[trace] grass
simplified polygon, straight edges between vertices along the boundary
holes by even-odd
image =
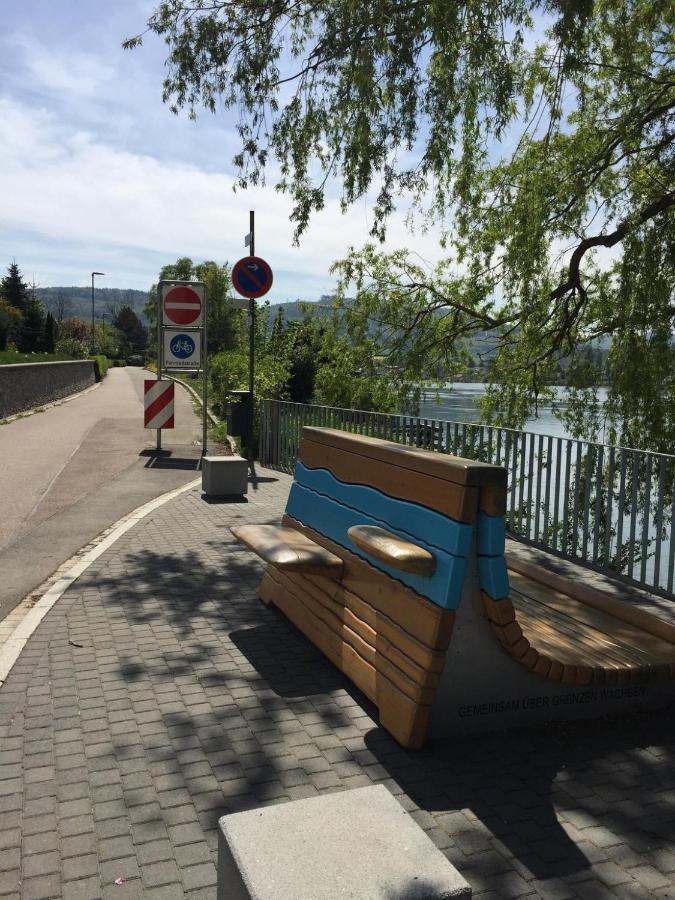
[[[0,351],[0,365],[27,363],[36,362],[72,361],[73,357],[65,354],[33,353],[20,353],[16,351],[8,350]]]
[[[169,374],[174,378],[188,385],[202,397],[203,393],[203,377],[200,372],[194,379],[191,374],[172,371]]]

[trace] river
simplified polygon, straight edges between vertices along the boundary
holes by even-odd
[[[435,391],[428,391],[420,402],[420,417],[448,420],[467,423],[475,423],[479,421],[479,413],[475,402],[486,392],[487,385],[483,383],[452,383],[438,390],[438,398]],[[566,438],[572,437],[556,416],[550,403],[539,405],[538,416],[530,419],[525,423],[525,430],[539,434],[543,434]],[[554,389],[560,405],[564,405],[567,388],[557,385]],[[607,388],[600,388],[599,394],[602,401],[607,397]]]

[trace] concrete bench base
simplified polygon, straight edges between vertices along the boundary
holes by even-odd
[[[383,785],[378,785],[227,815],[219,820],[218,900],[334,900],[338,898],[360,900],[382,900],[401,897],[410,900],[439,900],[443,898],[471,898],[471,887]]]
[[[248,485],[248,461],[240,456],[225,457],[205,456],[202,460],[202,488],[207,497],[219,497],[246,494]]]

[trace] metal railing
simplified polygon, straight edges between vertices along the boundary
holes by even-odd
[[[675,457],[666,455],[499,427],[266,400],[261,403],[260,434],[260,462],[265,465],[292,472],[298,453],[301,427],[307,425],[336,428],[503,466],[508,471],[507,526],[513,537],[607,572],[672,599],[675,570]]]

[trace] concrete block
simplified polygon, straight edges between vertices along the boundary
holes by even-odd
[[[375,785],[223,816],[219,822],[218,900],[333,900],[337,897],[356,900],[382,900],[396,898],[408,900],[439,900],[443,898],[471,898],[471,887],[383,785]]]
[[[248,481],[248,463],[246,459],[238,456],[225,457],[205,456],[202,460],[202,489],[208,497],[239,495],[247,493]]]

